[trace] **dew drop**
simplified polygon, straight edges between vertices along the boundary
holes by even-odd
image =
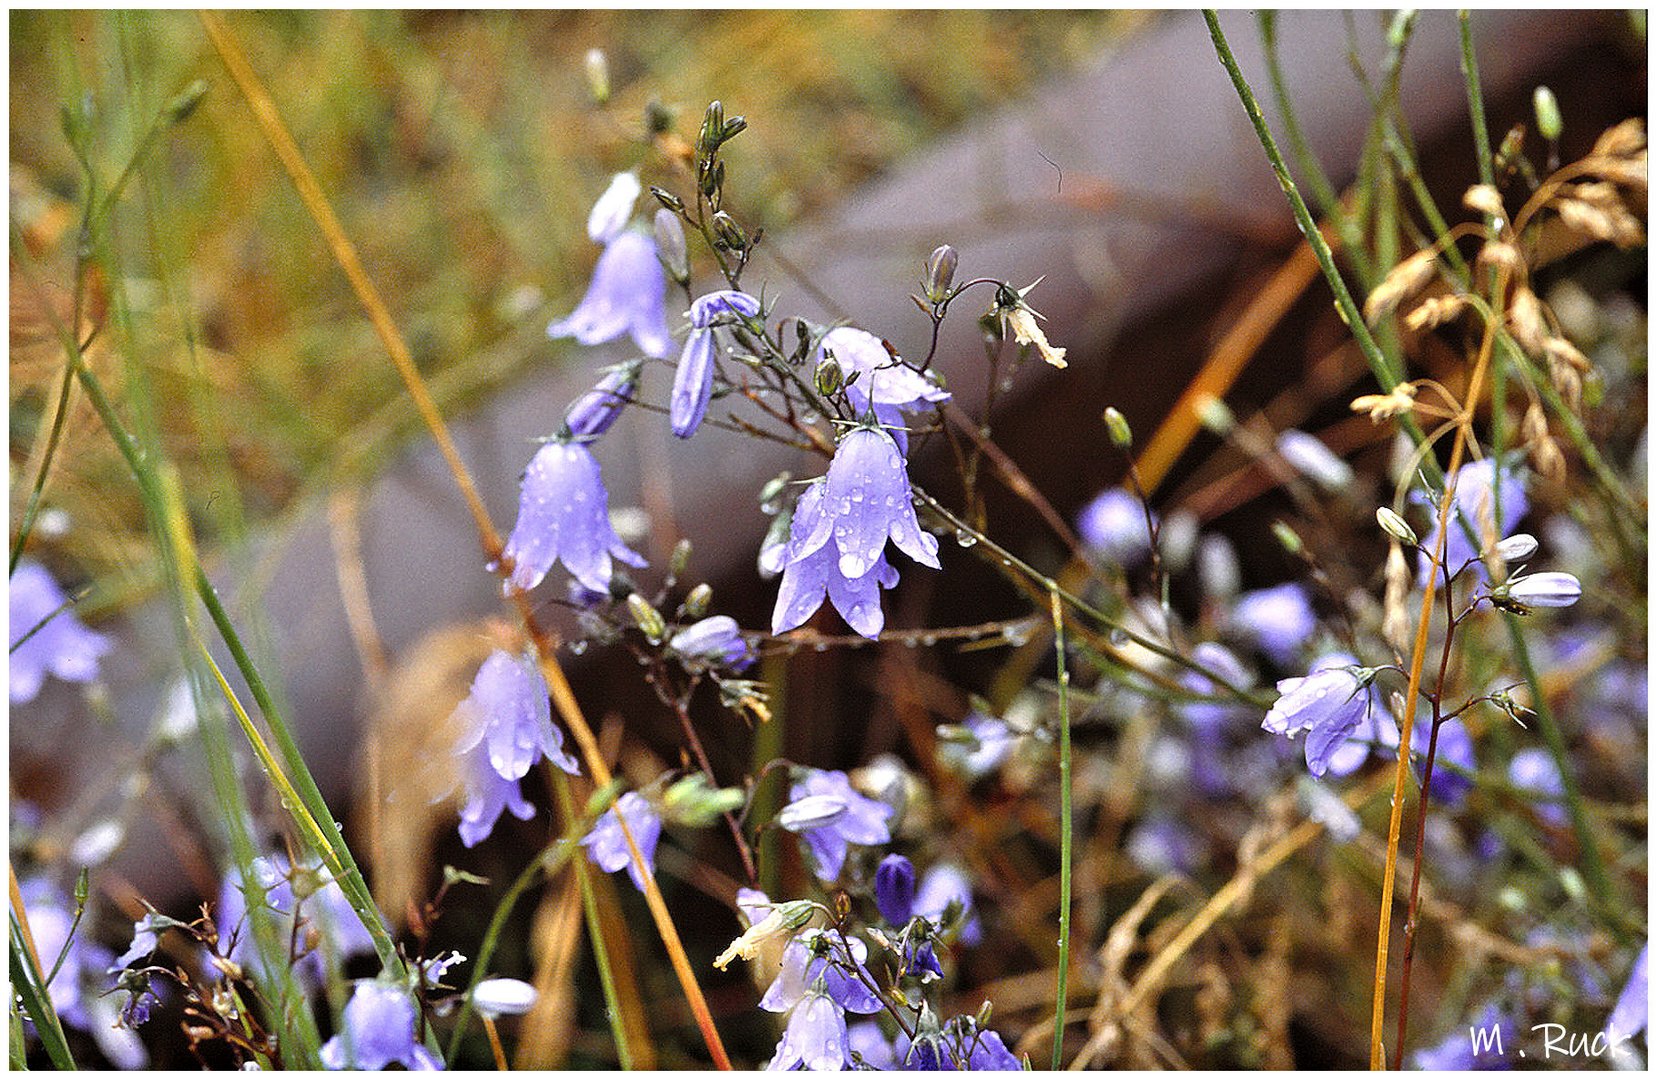
[[[1119,647],[1127,645],[1130,640],[1128,633],[1119,627],[1111,631],[1109,638],[1112,644]]]
[[[818,653],[823,653],[827,651],[829,646],[826,642],[819,641],[813,645],[813,650]]]
[[[955,536],[956,541],[961,548],[970,548],[978,542],[976,536],[966,529],[957,529]]]
[[[587,651],[589,644],[586,640],[574,640],[569,645],[569,649],[572,654],[578,656],[582,655]]]
[[[927,634],[922,636],[921,643],[925,646],[930,647],[936,645],[938,641],[937,635],[933,634]]]

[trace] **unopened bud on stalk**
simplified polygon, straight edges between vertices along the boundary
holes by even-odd
[[[716,238],[728,248],[738,251],[745,250],[749,242],[745,232],[735,220],[727,213],[721,211],[714,214],[711,222]]]
[[[595,104],[603,105],[608,102],[611,92],[610,78],[606,54],[600,48],[591,48],[584,56],[584,68],[590,94]]]
[[[1303,541],[1293,529],[1282,521],[1273,521],[1271,528],[1274,535],[1285,551],[1292,555],[1299,555],[1304,549]]]
[[[836,393],[842,386],[844,382],[844,372],[836,361],[830,355],[821,360],[814,371],[814,383],[819,393],[826,396]]]
[[[925,289],[927,298],[935,304],[942,302],[948,295],[958,264],[958,253],[951,245],[945,244],[936,248],[926,260]]]
[[[684,203],[679,197],[659,187],[652,185],[649,190],[652,196],[666,209],[678,213],[683,211]]]
[[[669,575],[675,578],[682,576],[688,565],[693,549],[691,542],[688,538],[681,538],[676,544],[670,556],[669,565]]]
[[[1124,415],[1112,405],[1104,411],[1103,418],[1108,430],[1111,441],[1116,448],[1124,451],[1130,449],[1133,444],[1133,434],[1130,426]]]
[[[721,789],[713,787],[702,772],[678,780],[663,792],[662,809],[663,817],[670,822],[691,827],[706,827],[718,819],[722,814],[740,809],[745,801],[743,790],[732,788]]]
[[[696,148],[699,155],[708,156],[717,150],[725,123],[722,103],[716,99],[707,107],[699,134]]]
[[[725,172],[723,162],[719,162],[701,172],[700,189],[705,196],[714,197],[722,188]]]
[[[728,120],[721,129],[719,139],[721,144],[729,141],[745,130],[749,124],[744,116],[737,116]]]
[[[653,229],[657,245],[658,256],[669,275],[676,283],[683,285],[689,282],[690,276],[686,238],[677,214],[665,207],[657,210],[653,220]]]
[[[980,1030],[988,1030],[993,1012],[993,1006],[990,1000],[986,998],[975,1015],[975,1022]]]
[[[1213,434],[1225,436],[1236,426],[1235,416],[1222,400],[1212,395],[1204,395],[1195,402],[1195,410],[1200,423]]]
[[[1377,509],[1376,518],[1379,525],[1385,532],[1405,545],[1414,546],[1418,545],[1418,538],[1415,532],[1402,517],[1389,508],[1384,506]]]
[[[193,82],[171,101],[167,107],[168,118],[175,124],[184,122],[192,115],[209,90],[209,83],[202,78]]]
[[[659,644],[665,636],[665,622],[659,612],[641,595],[635,592],[628,595],[627,604],[634,622],[652,644]]]
[[[712,593],[712,587],[704,582],[694,587],[687,596],[684,602],[685,613],[692,618],[700,618],[705,615],[711,603]]]
[[[1495,545],[1495,551],[1505,563],[1524,562],[1533,556],[1538,549],[1539,545],[1535,537],[1529,534],[1519,533],[1503,539]]]
[[[1551,142],[1559,140],[1563,129],[1563,123],[1557,100],[1551,89],[1545,86],[1539,86],[1534,90],[1533,101],[1538,131],[1543,137]]]

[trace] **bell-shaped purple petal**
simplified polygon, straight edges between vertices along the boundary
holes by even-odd
[[[783,1036],[767,1069],[771,1071],[791,1071],[799,1066],[812,1071],[841,1071],[848,1065],[846,1020],[843,1009],[824,993],[810,992],[793,1010]]]
[[[812,796],[832,796],[844,804],[845,810],[821,827],[800,830],[812,855],[817,876],[827,882],[838,878],[849,844],[870,845],[886,844],[890,841],[888,822],[894,812],[890,806],[861,794],[853,789],[845,773],[812,769],[790,787],[790,802],[795,803]]]
[[[693,301],[689,313],[691,324],[694,328],[705,329],[714,325],[717,320],[735,318],[753,318],[758,316],[761,310],[760,301],[747,293],[735,290],[719,290],[704,295]]]
[[[591,860],[606,872],[615,872],[625,868],[641,893],[647,890],[644,878],[633,858],[620,824],[624,820],[644,860],[653,867],[653,858],[663,825],[660,818],[645,797],[636,792],[626,792],[620,796],[582,841]]]
[[[457,708],[459,726],[464,733],[455,750],[465,754],[481,744],[491,767],[505,779],[518,780],[544,755],[571,775],[579,775],[579,764],[565,751],[561,734],[552,723],[548,687],[535,659],[496,650],[485,661],[474,678],[469,695]]]
[[[863,427],[849,431],[840,443],[827,474],[820,511],[839,554],[838,565],[842,577],[850,581],[864,577],[875,566],[889,538],[916,562],[939,569],[937,540],[920,529],[911,498],[905,463],[890,435],[880,429]],[[819,530],[814,529],[806,546],[810,550]]]
[[[526,469],[521,487],[518,519],[503,552],[514,563],[508,586],[525,592],[539,584],[554,563],[560,561],[581,584],[597,592],[608,592],[613,558],[639,568],[646,560],[623,544],[609,521],[608,497],[596,459],[585,445],[573,442],[550,441],[540,448]]]
[[[777,975],[761,1000],[760,1007],[774,1013],[785,1013],[804,1000],[817,980],[823,980],[824,990],[837,1005],[851,1012],[867,1015],[881,1011],[884,1005],[863,980],[873,981],[866,968],[867,948],[860,939],[842,937],[838,931],[811,930],[803,933],[785,947]],[[855,962],[856,972],[849,968]]]
[[[633,398],[641,368],[639,362],[629,362],[610,369],[595,387],[575,401],[566,413],[565,424],[573,437],[588,439],[595,438],[608,430]]]
[[[320,1052],[324,1066],[331,1070],[381,1071],[394,1062],[409,1070],[438,1070],[442,1065],[416,1038],[416,1006],[405,989],[375,981],[358,983],[343,1012],[345,1032],[328,1040]]]
[[[1298,651],[1316,633],[1317,621],[1306,588],[1298,583],[1290,582],[1276,586],[1245,593],[1238,597],[1232,612],[1232,622],[1241,634],[1252,642],[1278,665],[1287,666],[1293,662]]]
[[[825,334],[816,355],[818,362],[830,352],[845,376],[845,394],[859,414],[884,406],[897,410],[915,412],[949,400],[950,394],[929,377],[905,365],[889,351],[882,339],[866,331],[853,327],[838,327]]]
[[[981,938],[981,927],[973,908],[970,879],[957,867],[944,863],[932,867],[923,877],[918,887],[914,902],[914,913],[936,923],[941,921],[951,903],[958,903],[961,909],[960,942],[968,946],[976,945]]]
[[[1351,658],[1337,655],[1322,658],[1308,676],[1280,681],[1277,685],[1280,695],[1262,722],[1262,729],[1291,738],[1306,733],[1305,755],[1309,771],[1320,778],[1327,771],[1331,758],[1365,718],[1371,714],[1374,704],[1372,689],[1347,666]]]
[[[881,555],[872,569],[860,578],[848,579],[841,575],[837,548],[828,542],[832,525],[821,511],[826,484],[820,480],[808,486],[797,502],[790,527],[790,540],[784,552],[785,566],[773,615],[772,634],[780,634],[804,624],[827,597],[852,629],[865,637],[874,638],[883,630],[884,616],[880,606],[879,589],[895,587],[899,574]],[[820,530],[823,540],[814,546],[809,543],[814,532]]]
[[[665,315],[666,280],[652,236],[636,231],[623,231],[609,242],[596,263],[588,291],[575,311],[547,328],[550,337],[573,337],[583,345],[599,345],[628,333],[641,351],[654,359],[668,356],[672,341]]]
[[[683,439],[694,434],[705,416],[711,396],[716,344],[713,330],[697,328],[692,330],[685,343],[677,369],[670,402],[670,417],[674,434]]]
[[[48,673],[68,682],[87,683],[96,678],[99,660],[113,648],[113,639],[84,627],[71,608],[60,610],[67,600],[47,569],[31,561],[21,561],[9,582],[10,668],[9,696],[14,705],[29,702],[39,694]]]
[[[485,753],[474,751],[463,757],[464,783],[464,798],[459,813],[459,834],[465,846],[472,847],[489,837],[502,811],[509,811],[520,820],[529,820],[534,814],[534,807],[522,796],[519,779],[506,779],[491,765]]]

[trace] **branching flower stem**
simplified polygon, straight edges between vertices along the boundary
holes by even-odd
[[[293,138],[284,125],[268,93],[218,14],[204,11],[198,17],[256,117],[265,136],[324,235],[334,257],[356,293],[443,456],[473,518],[485,556],[504,578],[512,570],[501,556],[503,544],[402,337]],[[732,1068],[657,882],[625,821],[617,815],[631,856],[644,881],[646,902],[715,1066],[723,1070]],[[593,781],[602,788],[614,779],[553,650],[550,636],[537,625],[529,595],[513,590],[511,597],[534,644],[556,708],[576,740]]]

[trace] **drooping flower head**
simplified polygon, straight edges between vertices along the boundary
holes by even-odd
[[[1306,588],[1297,582],[1289,582],[1276,586],[1244,593],[1238,597],[1232,612],[1232,625],[1281,667],[1293,663],[1298,650],[1316,633],[1317,623]]]
[[[15,705],[31,701],[39,694],[48,673],[68,682],[87,683],[97,677],[99,659],[113,648],[113,639],[84,627],[71,608],[65,608],[66,598],[48,570],[33,561],[21,561],[9,581],[10,659],[10,699]]]
[[[893,927],[901,927],[909,921],[914,909],[916,875],[912,861],[898,853],[885,856],[877,868],[875,882],[875,892],[877,907],[883,919]]]
[[[808,991],[798,1005],[793,1008],[784,1034],[766,1068],[770,1071],[791,1071],[800,1066],[812,1071],[842,1071],[849,1063],[847,1048],[847,1028],[844,1010],[822,989],[815,987]]]
[[[523,797],[519,779],[506,779],[490,764],[487,754],[474,751],[464,756],[462,762],[463,801],[459,813],[459,834],[465,847],[474,847],[489,836],[503,811],[509,811],[517,819],[526,821],[534,817],[534,806]]]
[[[587,293],[575,311],[547,327],[550,338],[573,337],[582,345],[599,345],[628,333],[644,355],[664,359],[670,352],[672,341],[665,314],[666,280],[653,237],[640,231],[624,230],[610,240],[597,261]]]
[[[1105,490],[1083,509],[1077,520],[1077,530],[1087,547],[1105,561],[1131,568],[1150,553],[1150,534],[1145,508],[1137,497],[1121,487]]]
[[[595,203],[590,213],[587,226],[590,239],[597,243],[608,244],[624,229],[627,224],[642,188],[638,175],[633,172],[621,172],[613,177],[610,185]]]
[[[877,427],[857,427],[842,438],[828,472],[814,518],[806,522],[804,537],[790,554],[790,561],[804,558],[832,542],[837,551],[839,573],[849,581],[869,575],[881,558],[888,538],[915,562],[939,570],[937,538],[921,531],[911,498],[905,462],[890,435]],[[805,516],[797,506],[796,523]]]
[[[821,479],[808,486],[798,500],[790,524],[790,539],[782,553],[782,577],[773,614],[772,633],[781,634],[802,625],[817,611],[826,596],[854,632],[875,639],[884,627],[884,617],[878,591],[892,588],[899,582],[898,572],[881,555],[875,567],[861,577],[850,579],[841,574],[837,547],[830,542],[803,557],[793,558],[787,553],[799,550],[820,514],[825,485]]]
[[[866,968],[867,947],[859,938],[842,936],[839,931],[811,929],[803,932],[785,947],[777,975],[760,1002],[761,1008],[776,1013],[784,1013],[798,1006],[820,979],[825,993],[841,1009],[864,1015],[880,1012],[884,1005],[868,988],[864,980],[873,981]],[[850,967],[851,962],[856,964],[855,973]]]
[[[677,369],[670,402],[670,418],[675,436],[688,439],[698,428],[705,416],[711,396],[717,345],[714,327],[728,322],[757,316],[761,309],[760,301],[748,294],[734,290],[720,290],[700,297],[693,301],[690,311],[691,332],[686,340]]]
[[[790,788],[790,805],[779,814],[778,824],[805,837],[818,878],[830,882],[838,877],[850,844],[877,845],[890,842],[888,822],[893,813],[892,807],[856,792],[844,772],[809,769]]]
[[[907,452],[907,434],[903,429],[903,414],[924,412],[950,399],[950,394],[936,383],[932,377],[907,366],[891,352],[880,337],[854,327],[838,327],[824,335],[812,362],[819,363],[831,354],[844,375],[844,393],[859,417],[872,413],[876,422],[889,429],[900,450]]]
[[[552,722],[549,691],[535,658],[496,650],[485,660],[474,679],[469,696],[457,706],[455,722],[463,734],[455,752],[464,754],[481,748],[489,764],[503,779],[518,780],[544,755],[570,775],[579,775],[578,763],[564,748],[562,736]]]
[[[1262,721],[1262,729],[1291,738],[1306,733],[1305,757],[1309,771],[1320,778],[1328,769],[1331,757],[1375,707],[1371,677],[1353,668],[1351,658],[1341,654],[1332,654],[1318,661],[1307,676],[1283,680],[1276,685],[1281,695]]]
[[[625,868],[641,893],[647,890],[643,876],[633,859],[620,823],[624,820],[646,864],[653,864],[653,858],[662,827],[661,820],[646,798],[638,793],[629,791],[621,795],[582,841],[591,860],[606,872],[615,872]]]
[[[555,563],[560,561],[583,586],[598,592],[608,592],[612,570],[612,557],[637,568],[645,565],[645,559],[622,543],[609,520],[608,497],[597,461],[585,445],[553,439],[540,448],[525,471],[521,488],[518,518],[503,553],[514,564],[507,587],[525,591],[535,588]]]
[[[416,1039],[416,1006],[405,988],[377,981],[358,983],[343,1012],[345,1031],[329,1039],[320,1050],[324,1067],[330,1070],[381,1071],[394,1062],[413,1072],[442,1070],[442,1063]]]

